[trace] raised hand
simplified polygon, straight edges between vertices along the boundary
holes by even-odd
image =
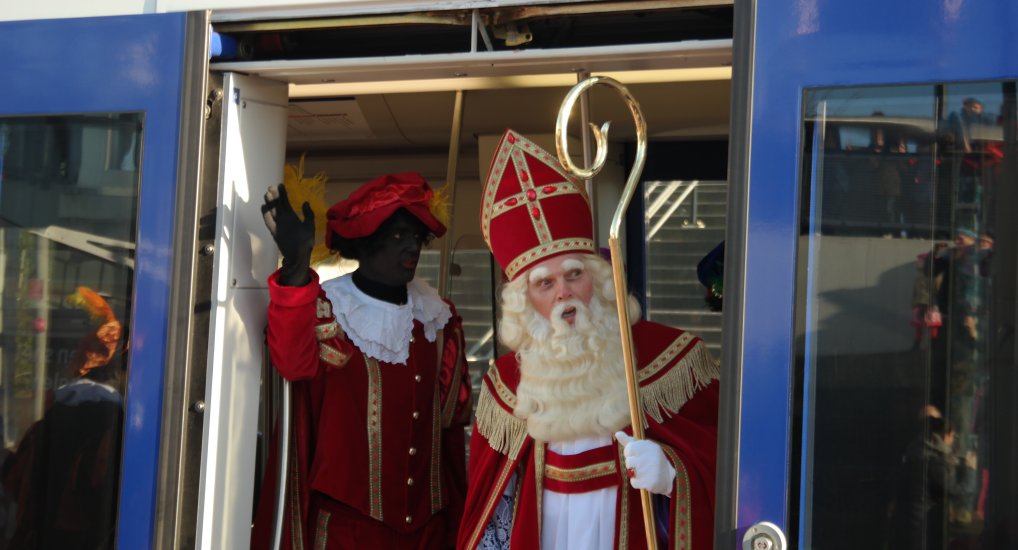
[[[624,446],[625,465],[628,471],[631,485],[636,489],[647,490],[654,494],[670,495],[675,477],[675,471],[665,456],[663,451],[657,443],[649,440],[635,440],[624,432],[620,431],[615,434],[615,438]]]
[[[278,281],[282,286],[302,286],[310,282],[310,259],[315,240],[315,223],[314,214],[308,202],[302,204],[303,221],[294,211],[289,202],[284,184],[270,186],[265,194],[262,208],[263,218],[283,258],[283,262]]]

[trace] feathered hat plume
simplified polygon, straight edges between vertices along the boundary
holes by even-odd
[[[314,214],[316,241],[310,261],[313,266],[335,259],[336,255],[325,246],[324,238],[327,222],[327,205],[325,199],[325,183],[329,180],[323,171],[309,177],[305,177],[304,172],[305,154],[301,154],[298,165],[288,164],[284,167],[284,176],[283,180],[291,207],[298,216],[303,218],[303,203],[308,202]]]
[[[92,321],[97,324],[102,324],[107,322],[116,320],[111,307],[105,299],[93,290],[84,286],[79,286],[74,293],[67,296],[66,301],[68,306],[80,308],[88,313]]]
[[[100,368],[108,364],[115,354],[122,335],[122,325],[116,318],[108,302],[96,292],[88,287],[80,286],[64,300],[69,306],[80,308],[87,312],[96,328],[81,339],[70,365],[73,375],[84,376],[94,369]]]
[[[450,214],[450,202],[449,183],[447,183],[440,188],[434,189],[432,197],[430,198],[428,207],[432,214],[445,226],[449,228]]]

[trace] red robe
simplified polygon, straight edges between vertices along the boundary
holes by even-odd
[[[281,287],[275,274],[269,279],[268,342],[272,362],[283,377],[292,381],[292,414],[291,449],[284,521],[283,548],[295,549],[327,547],[321,537],[328,517],[310,517],[315,492],[359,514],[376,529],[398,536],[424,532],[444,535],[444,546],[452,546],[466,488],[464,430],[470,414],[470,383],[465,360],[461,320],[450,302],[452,316],[433,343],[427,340],[422,324],[415,319],[407,364],[390,364],[365,357],[345,335],[337,322],[328,299],[315,274],[311,283],[303,287]],[[267,548],[270,543],[278,461],[274,455],[268,462],[252,539],[252,548]],[[425,541],[425,547],[443,546],[441,541]],[[431,524],[436,517],[443,525]]]
[[[650,322],[641,321],[632,326],[642,401],[646,422],[646,437],[660,444],[676,473],[669,504],[668,547],[676,549],[708,550],[713,548],[713,529],[718,396],[718,366],[700,339],[681,330]],[[475,549],[512,475],[517,474],[519,484],[515,494],[514,515],[510,538],[511,548],[539,549],[540,545],[541,501],[547,443],[535,441],[526,432],[526,422],[512,415],[520,373],[515,355],[508,354],[499,358],[485,377],[478,404],[477,417],[470,448],[469,487],[457,545],[460,549]],[[616,506],[615,548],[638,549],[646,547],[639,491],[632,489],[623,478]],[[617,445],[616,471],[621,479],[625,471],[621,445]]]

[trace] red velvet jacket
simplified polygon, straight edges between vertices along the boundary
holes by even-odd
[[[421,323],[415,320],[407,365],[381,362],[363,355],[345,336],[332,312],[331,306],[314,273],[312,282],[304,287],[279,287],[276,274],[269,278],[268,343],[272,362],[283,377],[292,381],[293,402],[291,456],[288,480],[284,548],[310,547],[313,518],[307,518],[310,490],[319,492],[348,505],[400,532],[412,532],[422,527],[435,513],[448,508],[450,536],[454,536],[465,493],[464,427],[470,416],[470,383],[465,360],[461,320],[450,302],[452,316],[434,343],[426,339]],[[252,545],[268,544],[272,527],[268,525],[275,489],[274,456],[268,465]]]

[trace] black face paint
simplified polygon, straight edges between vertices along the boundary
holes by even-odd
[[[391,292],[384,292],[384,287],[391,287],[395,290],[401,288],[402,299],[400,303],[405,302],[405,286],[414,278],[421,250],[430,240],[432,235],[425,225],[406,210],[400,209],[387,220],[381,224],[376,232],[358,243],[359,265],[354,281],[361,290],[377,298],[393,302]]]

